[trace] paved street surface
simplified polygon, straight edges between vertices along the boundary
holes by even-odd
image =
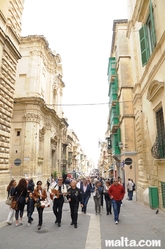
[[[6,220],[8,213],[8,207],[5,203],[5,201],[0,201],[0,249],[55,249],[55,248],[62,249],[88,249],[121,248],[138,248],[133,246],[129,247],[124,244],[116,244],[116,246],[110,246],[107,241],[112,240],[122,240],[126,238],[130,240],[136,240],[137,243],[141,240],[161,240],[161,247],[150,247],[144,246],[141,248],[158,248],[165,249],[165,213],[160,211],[156,215],[154,210],[135,201],[124,200],[121,209],[120,220],[118,225],[115,225],[113,219],[113,215],[106,215],[105,202],[102,211],[102,216],[95,215],[94,208],[94,203],[92,198],[89,199],[87,214],[83,214],[79,208],[78,228],[76,229],[70,225],[70,216],[68,204],[64,204],[62,223],[60,228],[54,223],[55,219],[52,211],[52,207],[44,209],[44,220],[42,228],[39,232],[37,229],[38,219],[36,209],[33,215],[34,221],[30,227],[27,226],[26,210],[25,212],[22,226],[16,227],[14,223],[11,225],[7,225]]]

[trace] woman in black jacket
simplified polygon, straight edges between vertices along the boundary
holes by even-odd
[[[25,178],[21,178],[19,182],[14,191],[14,197],[18,202],[18,207],[15,213],[16,225],[16,226],[21,225],[23,224],[22,219],[24,211],[24,207],[26,202],[27,192],[27,183]],[[19,219],[20,216],[20,221]]]

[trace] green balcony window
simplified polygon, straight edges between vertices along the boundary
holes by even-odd
[[[119,145],[119,143],[121,140],[121,132],[119,127],[116,132],[116,133],[113,134],[112,139],[112,155],[119,155],[121,152]]]
[[[111,82],[114,77],[115,79],[116,75],[116,61],[115,57],[110,57],[109,59],[108,70],[108,74],[107,72],[108,76],[108,81],[110,81]]]

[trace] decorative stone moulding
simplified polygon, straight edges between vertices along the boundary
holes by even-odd
[[[39,115],[35,113],[26,113],[24,116],[26,120],[27,121],[31,121],[40,122],[40,115]]]
[[[154,80],[150,83],[147,94],[147,99],[151,102],[153,101],[156,96],[160,93],[160,89],[162,91],[164,87],[164,81],[160,80],[161,81],[155,80]]]

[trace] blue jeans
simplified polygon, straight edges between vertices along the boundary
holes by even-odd
[[[89,196],[82,196],[82,197],[83,211],[86,212],[87,205],[89,198]]]
[[[121,200],[117,201],[116,201],[112,199],[112,202],[114,214],[114,219],[115,221],[119,221],[120,208],[121,204]]]
[[[133,190],[128,190],[128,194],[129,200],[132,200],[133,196]]]

